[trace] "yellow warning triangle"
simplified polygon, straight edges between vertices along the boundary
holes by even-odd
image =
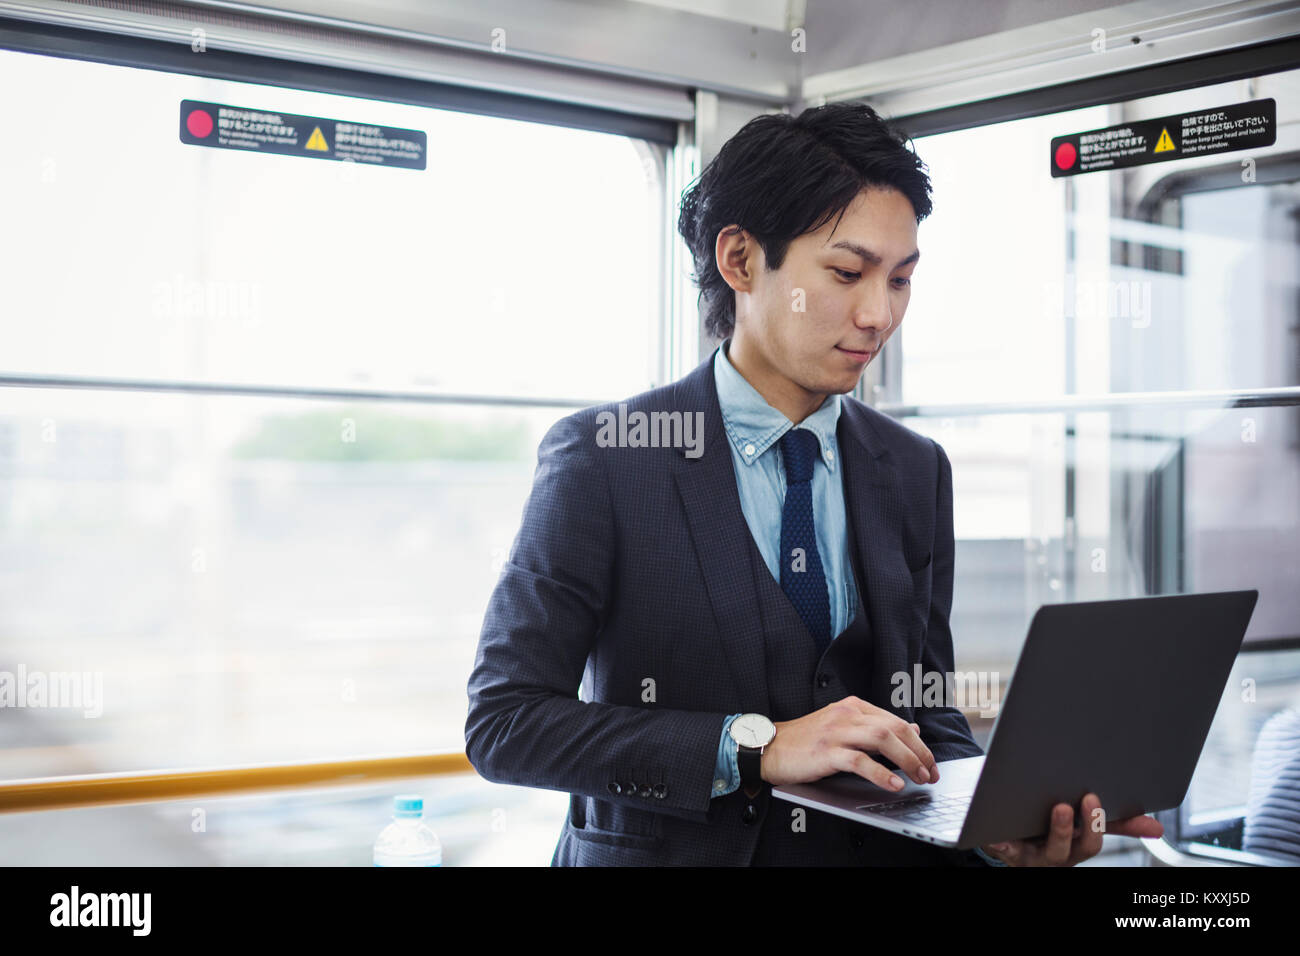
[[[1162,128],[1162,132],[1154,149],[1153,152],[1172,151],[1176,148],[1166,128]]]
[[[304,147],[309,150],[328,151],[329,147],[323,135],[319,126],[317,126]]]

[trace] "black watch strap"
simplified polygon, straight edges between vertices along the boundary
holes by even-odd
[[[751,799],[761,788],[762,783],[761,772],[762,749],[739,746],[737,754],[737,762],[741,787]]]

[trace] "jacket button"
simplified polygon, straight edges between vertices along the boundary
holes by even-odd
[[[863,847],[865,840],[861,835],[855,835],[852,839],[852,843],[855,848],[860,849]]]
[[[828,686],[830,682],[830,678],[825,673],[817,676],[817,686],[820,688],[824,688]]]
[[[620,795],[623,789],[617,781],[612,781],[608,783],[607,788],[612,795]]]
[[[644,798],[651,797],[652,789],[649,784],[642,784],[637,791],[637,796]]]
[[[657,799],[664,799],[667,794],[667,789],[666,785],[660,783],[653,786],[652,791],[653,796]]]
[[[742,822],[746,825],[753,825],[757,819],[758,815],[756,808],[751,802],[746,807],[742,814]]]
[[[635,796],[637,793],[637,784],[634,782],[628,782],[623,784],[623,794],[627,796]]]

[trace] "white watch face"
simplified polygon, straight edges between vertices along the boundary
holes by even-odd
[[[774,738],[776,731],[774,724],[766,717],[760,714],[749,713],[741,715],[734,720],[730,726],[729,731],[732,737],[742,746],[757,748],[765,747]]]

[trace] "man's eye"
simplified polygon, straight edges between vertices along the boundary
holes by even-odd
[[[843,277],[849,279],[856,279],[860,277],[860,273],[852,272],[836,268],[833,270]]]
[[[898,277],[895,281],[899,282],[904,287],[910,284],[910,277]]]

